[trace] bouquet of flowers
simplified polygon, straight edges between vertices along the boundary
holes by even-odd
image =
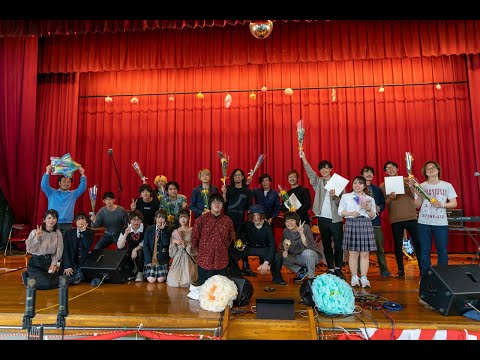
[[[202,198],[203,196],[204,205],[204,209],[207,209],[208,207],[209,194],[209,190],[207,189],[203,189],[201,192]]]
[[[95,212],[96,201],[97,195],[97,190],[98,190],[96,185],[93,185],[95,186],[89,188],[89,194],[92,210],[92,214],[96,213]]]
[[[414,158],[410,152],[406,152],[406,156],[405,157],[407,172],[409,174],[408,178],[413,180],[413,186],[419,193],[423,198],[432,203],[436,202],[437,201],[435,197],[430,197],[423,189],[414,176],[412,170],[412,166]]]
[[[228,162],[229,164],[228,156],[222,152],[221,151],[217,151],[217,155],[218,155],[221,161],[222,171],[223,176],[221,179],[224,186],[226,183],[226,181],[228,177],[227,175],[228,171]]]
[[[303,124],[303,120],[301,120],[297,122],[297,136],[299,147],[299,151],[303,151],[303,146],[305,131]]]
[[[160,204],[160,208],[165,210],[167,213],[167,217],[166,221],[170,223],[173,223],[174,221],[174,215],[172,214],[171,203],[167,195],[161,195],[159,198]]]
[[[132,165],[135,171],[139,176],[143,182],[144,183],[146,183],[146,179],[147,179],[143,174],[137,162],[134,162]]]
[[[214,275],[208,279],[199,289],[199,302],[202,309],[215,312],[223,312],[226,306],[233,307],[233,301],[237,298],[238,292],[238,288],[234,281],[223,275]]]
[[[264,154],[260,154],[260,155],[253,169],[250,170],[249,175],[250,176],[252,177],[254,173],[258,170],[258,168],[263,161],[264,159]]]
[[[279,194],[282,201],[289,211],[294,212],[296,209],[292,205],[289,198],[288,193],[280,186],[282,185],[278,185],[279,190]]]

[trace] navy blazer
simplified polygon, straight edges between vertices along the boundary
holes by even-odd
[[[376,205],[380,207],[379,213],[377,215],[372,221],[372,225],[375,226],[381,226],[381,220],[380,215],[384,210],[386,205],[384,196],[381,190],[377,185],[371,184],[369,187],[373,194],[369,194],[374,198],[375,202]]]
[[[94,236],[95,232],[93,229],[87,228],[82,234],[82,238],[78,239],[77,236],[77,229],[73,228],[66,231],[64,238],[63,237],[64,248],[62,256],[62,268],[66,269],[70,268],[75,269],[75,256],[77,248],[81,249],[77,255],[79,264],[78,267],[82,265],[88,257],[90,249],[94,242]]]

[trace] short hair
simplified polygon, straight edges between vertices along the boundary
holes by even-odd
[[[80,219],[83,219],[88,220],[87,214],[84,212],[78,212],[74,217],[74,221],[76,221]]]
[[[298,180],[299,177],[299,174],[297,170],[293,169],[289,170],[287,174],[287,179],[290,175],[295,174]]]
[[[156,211],[155,214],[154,218],[156,219],[161,217],[165,219],[166,220],[168,215],[166,210],[162,209],[160,209]]]
[[[172,185],[176,187],[177,191],[180,191],[180,187],[178,183],[179,182],[173,181],[169,181],[165,186],[165,190],[168,191],[169,187]]]
[[[390,160],[388,161],[384,164],[384,171],[386,171],[387,166],[390,164],[398,168],[398,164]]]
[[[109,191],[107,193],[106,191],[103,195],[102,199],[105,200],[107,198],[115,199],[115,196],[113,192]]]
[[[320,170],[326,167],[331,168],[329,169],[333,169],[333,166],[331,162],[327,160],[323,160],[319,162],[318,166],[318,170]]]
[[[358,175],[353,179],[352,183],[352,185],[354,181],[357,181],[361,183],[365,186],[365,188],[367,187],[366,182],[366,178],[362,175]]]
[[[65,175],[59,175],[57,180],[59,185],[60,183],[63,178],[70,179],[72,181],[73,181],[73,177],[69,177]]]
[[[53,209],[50,209],[46,211],[45,212],[43,215],[43,219],[44,221],[48,215],[50,215],[55,218],[57,219],[57,224],[56,222],[53,228],[53,232],[57,232],[56,231],[58,228],[58,221],[59,215],[57,210]],[[42,230],[47,231],[48,231],[46,228],[46,224],[43,220],[42,225]]]
[[[211,195],[210,196],[208,202],[208,207],[211,208],[211,206],[212,202],[216,200],[222,202],[223,205],[225,201],[222,195],[218,193],[216,193]]]
[[[370,165],[366,165],[361,169],[360,173],[362,176],[364,172],[369,172],[369,171],[373,173],[371,174],[375,174],[375,172],[373,168],[374,167],[368,166]]]
[[[272,179],[270,175],[266,173],[264,174],[262,174],[259,178],[259,183],[262,183],[263,180],[267,178],[271,183],[272,181]]]
[[[290,212],[286,212],[283,217],[285,222],[290,219],[292,219],[296,221],[297,225],[298,225],[300,219],[300,215],[299,217],[298,213],[289,211]]]
[[[426,161],[423,166],[421,171],[425,178],[428,179],[427,175],[426,174],[426,168],[428,163],[434,164],[438,171],[438,176],[439,180],[441,179],[440,174],[441,176],[441,168],[439,164],[436,161],[432,160],[428,160],[430,161]]]
[[[147,190],[151,194],[153,193],[153,189],[152,188],[149,184],[143,184],[139,187],[139,191],[140,195],[144,190]]]
[[[136,217],[140,218],[143,222],[144,218],[144,216],[142,212],[139,210],[132,210],[134,211],[130,211],[128,215],[129,221],[133,220]]]
[[[211,171],[208,169],[205,168],[201,169],[198,173],[198,178],[201,179],[202,174],[206,173],[210,175],[211,177]]]
[[[179,211],[179,219],[182,216],[184,216],[188,218],[190,218],[190,211],[188,210],[183,209]]]

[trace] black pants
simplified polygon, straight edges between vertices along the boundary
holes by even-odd
[[[35,287],[40,290],[46,290],[51,289],[58,288],[59,284],[59,275],[58,271],[52,273],[48,273],[48,270],[51,264],[51,255],[32,255],[28,262],[27,269],[27,277],[32,278],[36,280]]]
[[[203,269],[202,267],[198,266],[198,279],[197,286],[200,286],[204,284],[206,280],[215,275],[219,275],[228,276],[228,270],[227,272],[228,267],[223,268],[225,269],[215,270],[211,270]]]
[[[272,249],[266,247],[258,248],[248,246],[247,245],[243,251],[238,250],[235,248],[229,248],[229,271],[231,275],[238,276],[242,276],[238,265],[238,260],[243,259],[248,259],[248,256],[258,256],[262,258],[267,258]],[[270,264],[270,270],[272,274],[272,281],[279,281],[283,280],[281,274],[281,270],[283,263],[283,256],[279,252],[275,252],[273,263]]]
[[[417,235],[417,220],[408,220],[406,221],[398,222],[391,224],[392,234],[394,242],[394,251],[398,269],[399,272],[404,271],[403,256],[403,250],[402,252],[404,229],[410,234],[412,243],[414,247],[415,254],[418,262],[419,269],[420,269],[421,259],[421,252],[419,239]]]
[[[322,243],[324,248],[325,260],[326,260],[328,269],[333,269],[336,267],[341,268],[344,262],[342,245],[343,241],[343,222],[333,223],[331,219],[326,218],[318,217],[318,224],[321,235]],[[333,238],[334,250],[332,247],[332,240]]]

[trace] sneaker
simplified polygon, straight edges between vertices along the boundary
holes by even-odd
[[[390,271],[386,270],[387,271],[381,272],[381,276],[384,277],[390,277],[391,275]]]
[[[308,273],[306,272],[300,272],[296,275],[298,276],[294,278],[293,281],[298,283],[299,282],[303,282],[303,280],[307,278]]]
[[[360,280],[362,288],[368,288],[366,287],[370,288],[370,283],[368,279],[366,279],[368,278],[364,276],[360,278]]]
[[[359,278],[358,275],[352,275],[351,280],[351,286],[354,287],[360,286]]]
[[[98,278],[94,278],[91,282],[90,284],[92,287],[96,287],[100,285],[99,284],[101,283],[101,280]]]
[[[343,271],[339,268],[336,268],[334,271],[334,273],[335,275],[343,280],[346,280],[346,278],[342,272]]]
[[[135,282],[142,282],[143,280],[143,274],[142,272],[138,272],[135,279]]]
[[[336,276],[335,271],[331,269],[328,269],[326,273],[327,274],[333,275]]]
[[[276,284],[282,285],[283,286],[287,285],[287,282],[282,279],[280,280],[273,280],[272,282]]]

